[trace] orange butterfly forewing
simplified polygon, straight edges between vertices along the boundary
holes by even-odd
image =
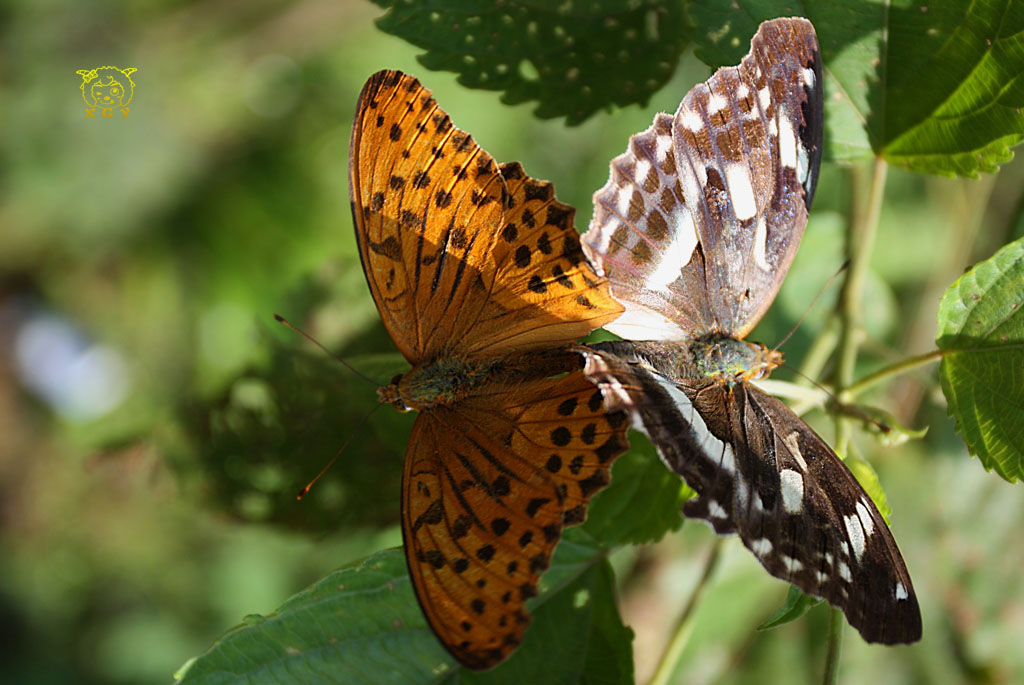
[[[582,375],[580,358],[567,345],[618,316],[622,310],[582,255],[572,207],[556,201],[551,184],[529,178],[518,163],[499,165],[465,132],[458,130],[416,79],[392,70],[372,75],[359,97],[350,148],[350,185],[357,240],[369,288],[389,334],[413,368],[379,393],[382,400],[420,411],[410,436],[403,477],[402,518],[406,557],[417,598],[434,633],[463,665],[485,669],[503,660],[520,642],[530,618],[524,603],[533,596],[564,526],[582,522],[590,496],[607,483],[610,461],[626,449],[624,415],[606,411],[601,393]]]

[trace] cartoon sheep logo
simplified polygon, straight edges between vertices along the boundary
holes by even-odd
[[[124,116],[128,117],[128,110],[127,105],[132,101],[135,85],[130,76],[138,70],[134,68],[120,69],[111,65],[89,70],[79,70],[75,72],[83,78],[80,87],[85,103],[93,108],[101,108],[105,118],[111,118],[114,107],[121,107]],[[86,109],[87,117],[92,118],[95,110]]]

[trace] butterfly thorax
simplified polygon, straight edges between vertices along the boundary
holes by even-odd
[[[451,406],[468,395],[488,379],[495,367],[495,361],[470,360],[447,357],[442,357],[435,361],[415,366],[406,373],[395,377],[389,385],[378,388],[378,398],[381,403],[390,403],[401,411],[422,410],[440,406]]]
[[[689,341],[689,349],[693,365],[704,376],[731,385],[738,382],[749,381],[765,377],[775,368],[782,363],[782,354],[761,344],[744,341],[716,333],[712,333]]]

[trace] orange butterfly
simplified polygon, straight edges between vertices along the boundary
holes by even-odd
[[[379,399],[403,410],[419,410],[409,439],[403,476],[402,523],[406,558],[416,595],[434,633],[457,660],[473,669],[489,668],[504,659],[520,642],[530,618],[524,604],[534,593],[564,527],[584,521],[588,499],[608,482],[610,461],[626,449],[624,414],[606,412],[600,391],[583,375],[579,356],[565,346],[618,316],[622,310],[582,255],[572,207],[555,201],[552,184],[528,178],[519,163],[499,164],[466,133],[458,129],[416,78],[394,71],[382,71],[369,78],[359,98],[350,147],[350,189],[358,247],[370,290],[386,328],[412,369],[378,390]]]

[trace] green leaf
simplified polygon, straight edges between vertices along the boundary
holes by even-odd
[[[566,117],[569,125],[579,124],[600,109],[644,103],[667,82],[689,40],[681,3],[668,0],[639,0],[627,4],[612,0],[597,0],[585,3],[552,3],[523,0],[494,3],[481,0],[432,0],[418,3],[373,0],[389,11],[377,21],[379,28],[428,51],[418,58],[427,68],[458,72],[460,84],[473,88],[504,91],[502,99],[507,105],[537,100],[536,116],[543,118]]]
[[[958,432],[964,439],[971,453],[977,456],[987,470],[994,470],[1006,480],[1014,482],[1024,475],[1024,314],[1024,238],[1005,246],[989,259],[976,265],[949,288],[944,295],[939,307],[937,344],[945,353],[939,371],[942,387]]]
[[[538,597],[529,603],[534,619],[521,648],[502,665],[485,673],[470,673],[455,662],[429,630],[412,591],[401,549],[389,549],[335,571],[287,601],[270,616],[252,616],[219,639],[206,653],[192,660],[175,675],[180,682],[209,684],[244,681],[252,683],[330,682],[360,683],[523,682],[532,679],[542,683],[554,673],[564,682],[632,683],[631,631],[622,625],[614,601],[614,578],[601,549],[581,531],[566,536],[556,549],[551,567],[541,580]]]
[[[794,586],[790,586],[786,601],[774,614],[757,628],[759,631],[775,628],[798,619],[804,615],[810,609],[819,604],[824,600],[807,595]]]
[[[542,607],[536,610],[522,647],[503,664],[486,673],[473,673],[463,670],[458,682],[477,683],[604,683],[613,684],[634,682],[632,656],[632,631],[621,622],[615,600],[614,574],[608,561],[602,557],[590,564],[570,582],[548,596]]]
[[[736,63],[747,51],[749,40],[761,21],[779,16],[804,15],[815,24],[822,52],[826,93],[826,154],[839,161],[881,156],[892,164],[920,172],[949,176],[976,176],[979,171],[993,172],[1013,157],[1009,148],[1024,139],[1024,4],[1019,0],[1001,0],[980,3],[899,1],[892,3],[864,3],[860,0],[809,0],[796,6],[783,0],[702,0],[691,5],[697,56],[713,66]]]
[[[876,472],[869,462],[860,457],[856,457],[845,460],[847,465],[859,483],[869,495],[888,525],[889,525],[892,511],[887,502],[887,497]]]
[[[630,436],[631,450],[618,458],[613,466],[611,484],[594,498],[588,508],[588,517],[582,528],[605,546],[612,547],[627,544],[642,544],[657,541],[666,533],[680,528],[683,521],[681,505],[694,494],[678,476],[667,469],[646,437],[634,431]]]

